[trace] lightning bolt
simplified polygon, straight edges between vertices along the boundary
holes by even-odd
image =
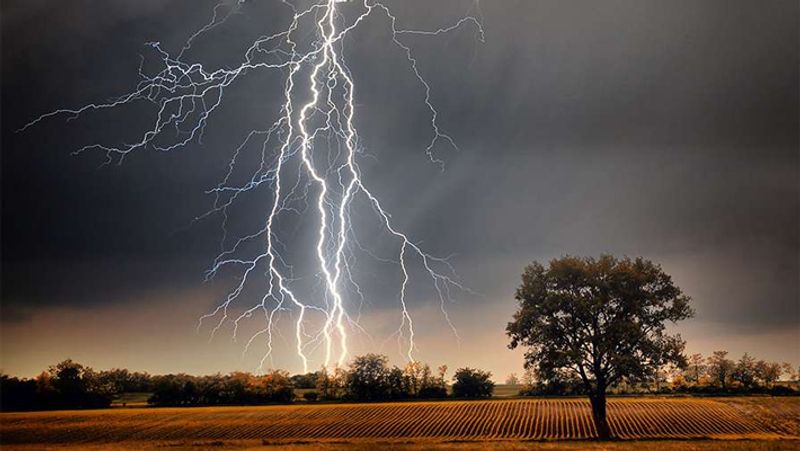
[[[471,291],[460,283],[448,259],[432,256],[396,227],[380,200],[369,188],[358,162],[364,153],[355,124],[356,86],[344,56],[345,38],[372,16],[383,15],[391,27],[391,43],[401,50],[422,91],[422,101],[430,113],[431,138],[423,151],[434,164],[444,164],[433,152],[440,143],[456,148],[455,140],[440,127],[429,84],[424,78],[406,36],[434,37],[472,26],[477,40],[484,41],[484,31],[478,18],[469,14],[451,25],[433,30],[403,29],[389,6],[375,1],[317,0],[301,8],[286,0],[280,2],[292,16],[287,29],[259,37],[246,49],[239,67],[212,69],[186,59],[195,40],[226,22],[245,1],[218,3],[209,22],[192,35],[174,57],[157,42],[147,43],[157,56],[161,67],[153,76],[145,73],[143,61],[139,71],[140,81],[130,92],[103,103],[91,103],[75,109],[60,109],[41,115],[22,127],[23,131],[57,115],[72,120],[88,112],[117,108],[137,102],[148,102],[156,106],[152,125],[132,143],[120,144],[91,143],[76,150],[75,155],[95,149],[105,153],[107,163],[122,163],[131,152],[147,149],[168,152],[202,140],[209,120],[223,102],[225,90],[248,73],[263,70],[285,74],[282,103],[276,119],[261,129],[252,130],[234,150],[224,177],[208,194],[215,196],[212,209],[194,219],[199,220],[218,214],[222,216],[220,250],[205,276],[210,280],[225,268],[234,267],[240,274],[237,283],[213,310],[199,318],[198,331],[208,321],[214,321],[211,338],[227,324],[233,324],[232,338],[236,341],[241,323],[256,314],[264,315],[264,326],[248,338],[242,355],[263,338],[266,348],[259,369],[272,359],[280,319],[292,316],[294,348],[304,372],[308,372],[313,353],[320,351],[322,366],[343,365],[349,356],[348,340],[350,331],[367,332],[359,323],[365,296],[353,274],[356,249],[381,261],[390,261],[399,265],[402,276],[397,297],[402,317],[396,335],[406,359],[414,361],[415,329],[407,298],[411,266],[416,262],[429,277],[438,298],[443,318],[457,339],[459,335],[446,310],[453,289]],[[322,286],[322,301],[299,295],[296,286],[305,281],[296,278],[288,261],[279,223],[284,217],[302,215],[313,210],[316,224],[316,239],[309,251],[316,261],[316,272]],[[262,187],[269,189],[272,199],[261,228],[228,244],[228,209],[242,197]],[[381,226],[397,244],[395,258],[385,259],[362,247],[353,228],[351,210],[356,201],[370,207]],[[253,142],[260,151],[260,165],[248,173],[247,182],[238,185],[232,181]],[[233,310],[255,278],[267,286],[259,300],[237,315]],[[255,243],[262,249],[253,256],[248,256],[247,248]],[[360,301],[357,318],[351,314],[357,297]],[[351,3],[346,14],[341,11],[344,3]]]

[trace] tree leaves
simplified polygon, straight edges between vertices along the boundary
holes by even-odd
[[[690,301],[659,266],[645,259],[616,258],[608,254],[595,259],[567,256],[552,260],[547,268],[535,261],[525,268],[516,296],[520,306],[507,327],[511,348],[526,347],[526,367],[534,367],[543,379],[551,380],[581,377],[589,393],[604,391],[609,386],[623,379],[644,379],[653,376],[658,368],[666,364],[685,365],[684,343],[679,335],[669,335],[665,333],[666,322],[675,322],[693,316]]]

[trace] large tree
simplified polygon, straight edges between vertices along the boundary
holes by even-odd
[[[348,393],[354,400],[370,401],[384,399],[388,398],[390,369],[388,365],[388,357],[377,354],[368,354],[355,357],[350,364],[350,368],[347,377],[347,387]]]
[[[716,384],[725,391],[728,386],[728,381],[730,380],[735,368],[735,363],[731,360],[727,358],[728,351],[714,351],[712,355],[708,357],[708,371],[715,384]]]
[[[543,382],[580,378],[590,399],[594,421],[599,438],[611,437],[606,417],[606,389],[623,380],[649,380],[659,368],[669,363],[684,367],[686,362],[683,355],[684,343],[679,335],[670,335],[665,332],[666,322],[674,322],[693,316],[690,301],[659,266],[644,259],[617,258],[603,254],[600,258],[565,257],[552,260],[547,268],[537,262],[527,266],[522,276],[522,283],[515,294],[520,306],[506,330],[511,340],[509,348],[526,347],[526,367],[535,369]]]

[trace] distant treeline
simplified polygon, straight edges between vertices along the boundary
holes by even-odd
[[[675,367],[665,367],[658,370],[655,378],[646,381],[626,380],[610,388],[609,393],[624,394],[647,393],[733,394],[760,393],[778,395],[798,394],[797,389],[790,384],[779,384],[780,380],[795,381],[800,377],[800,368],[796,369],[789,364],[757,360],[746,353],[737,361],[729,359],[727,351],[716,351],[706,358],[701,354],[693,354],[687,358],[687,366],[683,368]],[[577,377],[573,379],[553,380],[545,384],[539,382],[535,371],[527,371],[521,381],[512,373],[505,382],[521,383],[524,387],[519,394],[532,396],[543,395],[584,395],[584,385]]]
[[[0,407],[4,410],[45,410],[56,409],[101,408],[109,406],[114,395],[128,391],[135,391],[144,387],[149,387],[151,376],[140,373],[130,373],[126,370],[115,370],[98,372],[70,360],[66,360],[58,364],[52,366],[33,379],[20,379],[4,375],[0,376]]]
[[[273,370],[261,375],[239,372],[223,375],[195,376],[184,374],[154,375],[122,369],[97,371],[68,359],[52,366],[31,380],[0,375],[0,409],[7,411],[96,408],[109,407],[114,399],[125,393],[150,393],[148,404],[156,406],[248,405],[294,402],[298,393],[306,401],[369,401],[443,398],[447,397],[476,398],[492,396],[494,388],[491,373],[471,368],[461,368],[448,380],[446,366],[442,366],[434,373],[428,364],[413,361],[402,368],[388,365],[388,358],[382,355],[369,354],[354,358],[348,367],[290,376],[286,371]],[[745,353],[737,362],[729,359],[726,351],[718,351],[706,358],[699,354],[690,355],[684,368],[660,368],[657,379],[644,381],[626,380],[610,389],[610,393],[677,393],[722,394],[749,393],[798,394],[791,384],[779,384],[780,380],[797,380],[800,369],[795,370],[791,365],[757,360]],[[527,371],[521,379],[512,374],[505,380],[508,385],[523,385],[520,395],[582,395],[584,388],[579,380],[553,380],[545,384],[538,382],[535,371]]]
[[[33,379],[21,379],[4,375],[0,376],[0,410],[36,410],[98,408],[109,407],[113,399],[125,393],[150,392],[148,404],[159,406],[246,405],[293,402],[295,398],[295,389],[302,389],[305,401],[330,400],[373,401],[386,400],[443,398],[448,396],[446,376],[447,367],[441,366],[435,375],[428,365],[417,362],[410,363],[403,368],[389,366],[387,356],[368,354],[355,358],[348,367],[293,376],[283,370],[274,370],[260,376],[239,371],[226,375],[194,376],[185,374],[153,375],[121,369],[97,371],[70,360],[52,366]],[[452,395],[456,397],[490,397],[494,387],[490,373],[469,368],[457,370],[452,380]]]

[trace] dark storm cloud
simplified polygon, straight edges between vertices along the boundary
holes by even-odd
[[[434,150],[448,164],[443,174],[422,153],[431,133],[420,91],[399,50],[389,43],[384,19],[376,16],[346,44],[357,84],[359,124],[366,149],[376,157],[362,162],[365,174],[404,229],[441,256],[457,251],[456,267],[475,288],[496,302],[508,303],[523,264],[565,253],[642,255],[664,263],[696,300],[700,318],[732,327],[796,327],[800,318],[800,203],[798,141],[798,3],[791,1],[770,3],[718,1],[497,1],[477,3],[488,41],[480,44],[469,27],[438,38],[409,37],[441,114],[441,126],[459,141],[460,152],[441,145]],[[98,169],[100,155],[70,156],[69,152],[90,141],[126,138],[142,123],[143,111],[133,108],[107,114],[94,114],[68,124],[55,119],[19,135],[12,131],[42,112],[115,96],[134,84],[143,42],[158,40],[173,50],[207,19],[214,3],[189,1],[109,2],[59,2],[40,0],[3,6],[3,320],[50,305],[92,306],[126,298],[144,287],[201,284],[204,271],[218,247],[218,222],[189,223],[211,205],[204,191],[220,179],[235,137],[274,112],[277,95],[268,74],[249,77],[210,124],[205,143],[169,155],[143,151],[122,165]],[[247,41],[286,20],[276,2],[247,2],[244,14],[196,45],[208,64],[231,65]],[[431,28],[454,20],[475,5],[462,2],[394,1],[401,23]]]

